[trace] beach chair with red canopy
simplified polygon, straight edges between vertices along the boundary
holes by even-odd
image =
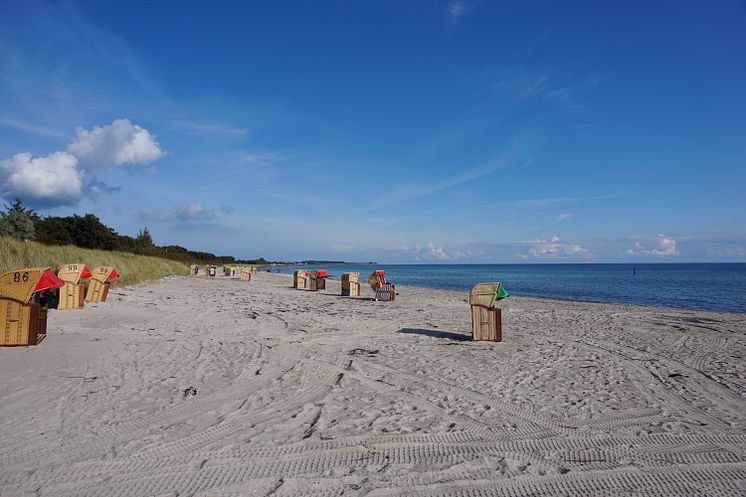
[[[325,285],[326,279],[328,275],[327,271],[323,270],[313,270],[308,272],[310,281],[309,290],[314,291],[325,290]]]
[[[27,268],[4,273],[0,278],[0,342],[0,346],[16,346],[37,345],[46,337],[47,329],[47,308],[35,301],[41,292],[62,287],[65,283],[49,268]]]
[[[103,266],[99,266],[92,272],[85,300],[89,302],[105,302],[107,298],[109,289],[112,281],[115,279],[119,278],[119,275],[113,267]]]
[[[89,268],[81,263],[65,264],[59,268],[58,273],[59,278],[65,282],[64,286],[59,289],[59,300],[57,308],[61,310],[72,309],[80,309],[84,307],[85,289],[85,284],[80,281],[91,278],[92,274]]]
[[[377,270],[369,275],[368,282],[375,293],[375,300],[386,301],[394,301],[396,293],[394,285],[387,281],[385,271],[381,270]]]

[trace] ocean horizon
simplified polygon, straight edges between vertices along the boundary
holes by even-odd
[[[359,272],[363,283],[374,269],[385,269],[389,281],[400,285],[468,292],[476,283],[484,281],[500,281],[512,295],[567,300],[630,304],[698,310],[746,313],[746,263],[516,263],[494,264],[334,264],[268,266],[271,272],[291,273],[298,269],[326,269],[331,279],[340,279],[342,272]]]

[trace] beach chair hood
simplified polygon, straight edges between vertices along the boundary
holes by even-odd
[[[69,283],[78,284],[80,279],[88,279],[92,277],[91,271],[83,263],[73,263],[69,264],[66,264],[60,267],[58,273],[59,278]]]
[[[103,266],[98,266],[93,272],[91,278],[103,282],[110,281],[121,277],[113,267]]]
[[[371,287],[374,291],[382,287],[386,282],[386,276],[385,271],[381,270],[376,270],[368,276],[368,282]]]
[[[475,285],[470,292],[470,304],[475,304],[487,307],[492,308],[496,302],[510,296],[510,294],[504,288],[500,282],[487,282]]]
[[[28,303],[35,292],[42,291],[49,289],[63,287],[65,282],[58,277],[50,268],[29,268],[7,272],[0,276],[0,294],[4,297],[10,298],[24,303]]]

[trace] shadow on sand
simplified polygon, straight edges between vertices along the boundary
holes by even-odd
[[[417,334],[435,338],[439,338],[457,341],[472,341],[472,336],[461,333],[415,328],[403,328],[398,331],[398,333],[409,334]]]

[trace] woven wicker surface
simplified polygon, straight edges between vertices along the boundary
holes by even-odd
[[[79,283],[81,275],[85,269],[85,265],[81,263],[74,263],[70,264],[66,264],[59,267],[58,276],[63,280],[67,282],[75,284]]]
[[[493,307],[495,303],[495,296],[501,285],[501,282],[486,282],[482,283],[479,283],[473,287],[470,293],[470,304],[480,304],[489,307]]]
[[[92,280],[95,280],[103,282],[107,281],[110,276],[114,270],[114,268],[109,266],[99,266],[92,271]]]
[[[25,268],[5,273],[0,277],[0,296],[12,298],[25,303],[29,302],[44,272],[51,268]]]

